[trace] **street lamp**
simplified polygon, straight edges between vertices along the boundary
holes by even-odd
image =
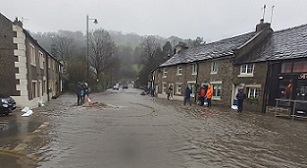
[[[86,54],[87,60],[86,58],[87,64],[87,68],[86,66],[87,70],[87,81],[89,78],[89,21],[92,20],[93,20],[93,23],[96,24],[98,23],[97,19],[90,19],[88,15],[86,17],[86,35],[87,41]]]

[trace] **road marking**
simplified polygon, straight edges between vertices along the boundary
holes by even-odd
[[[25,149],[30,145],[27,143],[31,142],[31,141],[33,138],[34,137],[33,134],[41,132],[42,130],[43,129],[47,127],[49,123],[47,122],[45,122],[42,124],[35,130],[30,134],[25,137],[22,143],[19,144],[13,149],[12,150],[0,149],[0,154],[12,154],[16,155],[23,156],[30,158],[32,160],[37,161],[41,160],[37,157],[33,156],[29,156],[21,151],[25,151]]]

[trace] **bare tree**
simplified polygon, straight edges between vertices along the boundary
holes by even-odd
[[[140,52],[141,63],[146,64],[147,64],[150,59],[154,57],[156,50],[159,46],[159,45],[156,41],[156,37],[154,36],[147,36],[144,40],[141,45],[141,54]]]
[[[90,42],[90,47],[91,51],[90,56],[90,60],[91,66],[95,69],[96,79],[99,79],[101,73],[102,73],[112,66],[113,61],[113,57],[115,53],[116,49],[116,46],[114,42],[111,38],[108,32],[102,29],[98,29],[91,33],[89,38]]]
[[[56,51],[56,55],[55,56],[61,61],[67,62],[70,59],[74,52],[75,48],[73,42],[74,44],[74,40],[65,36],[59,34],[57,35],[52,37],[52,41],[55,46]]]

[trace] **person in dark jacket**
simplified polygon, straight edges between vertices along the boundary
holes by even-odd
[[[81,105],[82,101],[82,97],[81,94],[83,93],[81,93],[83,89],[82,86],[81,82],[78,82],[76,86],[76,90],[77,100],[77,106]]]
[[[236,97],[238,101],[238,112],[242,112],[243,108],[243,102],[246,97],[246,95],[243,91],[243,89],[239,89],[239,91],[236,96]]]
[[[188,100],[189,103],[191,107],[191,103],[190,94],[192,93],[191,89],[187,86],[185,91],[184,104],[185,105]]]

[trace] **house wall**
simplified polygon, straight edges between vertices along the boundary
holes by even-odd
[[[23,106],[28,105],[28,85],[28,81],[27,77],[28,73],[27,68],[27,62],[28,62],[26,54],[26,45],[25,41],[26,37],[23,31],[22,27],[18,26],[19,25],[15,25],[13,26],[13,30],[15,33],[16,37],[14,37],[14,43],[17,47],[14,51],[15,59],[16,57],[15,68],[19,70],[16,73],[16,81],[17,81],[16,85],[17,91],[20,93],[13,96],[13,97],[17,103],[18,106]]]
[[[62,83],[60,77],[60,73],[61,73],[59,69],[60,63],[51,57],[49,57],[50,65],[49,67],[48,65],[48,69],[49,87],[49,98],[56,97],[60,95],[62,91]]]
[[[246,109],[249,111],[258,111],[258,112],[262,111],[264,94],[265,90],[265,85],[266,83],[268,66],[266,62],[261,62],[259,63],[255,63],[254,66],[253,76],[250,76],[240,77],[240,71],[241,65],[236,65],[232,68],[234,68],[233,73],[233,82],[235,86],[239,85],[243,86],[244,90],[245,93],[248,94],[248,88],[259,88],[259,97],[255,100],[249,99],[247,98],[244,103],[244,109],[242,110]]]
[[[13,43],[13,39],[15,34],[13,31],[13,23],[0,13],[0,66],[0,94],[11,95],[18,95],[19,93],[16,89],[16,83],[18,82],[15,77],[15,73],[18,69],[15,69],[15,61],[14,50],[17,46]]]

